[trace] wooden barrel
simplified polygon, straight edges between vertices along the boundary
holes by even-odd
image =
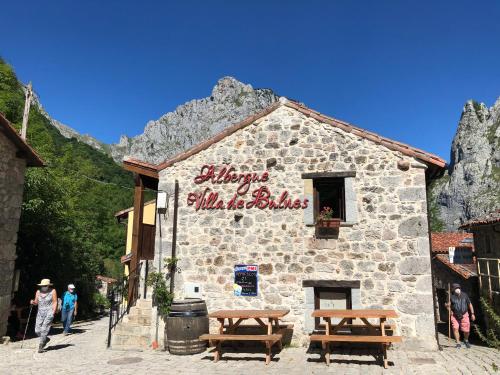
[[[176,300],[172,304],[170,313],[166,319],[165,332],[165,346],[171,354],[180,355],[186,355],[200,353],[206,350],[207,345],[206,341],[199,340],[199,336],[209,332],[209,322],[206,304],[203,300],[197,299]]]

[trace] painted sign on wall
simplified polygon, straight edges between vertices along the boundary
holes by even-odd
[[[253,184],[260,183],[266,183],[269,179],[269,172],[265,171],[261,173],[254,172],[244,173],[237,173],[234,167],[229,165],[222,165],[219,169],[212,165],[204,165],[201,169],[199,174],[194,179],[194,183],[198,185],[209,183],[213,185],[230,184],[236,185],[236,190],[233,196],[228,201],[224,201],[217,192],[208,187],[201,191],[188,193],[187,200],[187,205],[195,207],[196,211],[200,210],[225,209],[249,209],[253,208],[264,209],[305,209],[308,205],[308,199],[292,198],[287,190],[282,191],[275,199],[269,188],[265,185],[257,186],[251,193],[251,198],[246,197]]]
[[[258,292],[258,265],[235,265],[234,270],[234,283],[233,287],[235,296],[257,296]]]

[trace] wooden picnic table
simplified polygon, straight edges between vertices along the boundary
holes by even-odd
[[[218,334],[205,334],[200,336],[200,340],[208,340],[210,346],[215,345],[214,360],[216,363],[222,356],[221,347],[222,341],[263,341],[266,345],[266,364],[270,363],[271,355],[271,348],[277,342],[281,350],[282,346],[282,341],[283,331],[280,326],[279,321],[290,312],[288,310],[219,310],[209,314],[209,318],[217,319],[220,325]],[[252,319],[256,321],[258,325],[266,330],[266,334],[237,334],[236,330],[240,327],[241,323],[248,319]]]
[[[387,346],[394,342],[401,342],[401,336],[388,336],[385,331],[389,329],[393,331],[393,327],[386,324],[387,319],[393,318],[397,318],[398,314],[393,310],[370,309],[362,310],[323,310],[319,309],[312,312],[312,317],[325,319],[325,334],[315,334],[311,335],[311,341],[321,341],[323,349],[325,350],[325,359],[328,366],[330,362],[330,342],[354,342],[377,343],[381,344],[384,369],[388,367],[387,358]],[[353,328],[351,327],[367,328],[371,335],[352,335],[338,334],[344,328]],[[360,319],[363,324],[359,325],[355,325],[348,323],[353,319]],[[331,318],[337,318],[341,319],[339,323],[332,327]],[[368,321],[368,319],[378,319],[377,323],[373,324]]]

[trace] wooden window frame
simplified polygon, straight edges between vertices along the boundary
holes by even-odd
[[[314,209],[313,213],[315,222],[316,231],[316,238],[335,238],[337,234],[333,232],[328,234],[320,233],[320,229],[317,223],[317,218],[321,210],[320,205],[320,193],[317,185],[325,185],[329,184],[336,185],[340,189],[339,200],[339,205],[340,217],[338,218],[342,222],[346,222],[346,211],[345,188],[345,177],[321,177],[313,179],[313,191]]]
[[[316,310],[320,309],[320,292],[325,292],[346,293],[346,308],[350,310],[352,309],[352,289],[347,287],[314,287],[314,309]],[[315,318],[315,330],[325,330],[325,325],[321,322],[320,318]],[[347,322],[351,324],[351,321]]]

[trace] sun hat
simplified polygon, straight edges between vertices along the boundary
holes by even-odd
[[[50,281],[50,279],[42,279],[40,283],[36,285],[41,286],[50,286],[53,284]]]
[[[69,284],[68,287],[68,289],[75,289],[75,285],[73,284]]]

